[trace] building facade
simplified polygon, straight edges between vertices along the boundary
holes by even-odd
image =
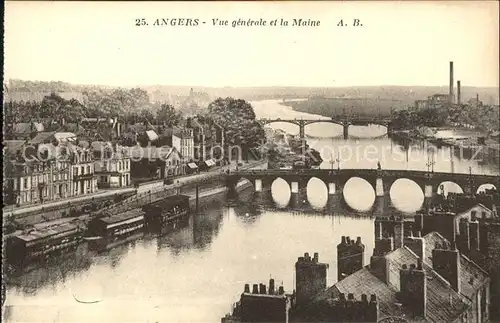
[[[94,166],[92,153],[90,149],[74,145],[71,145],[71,160],[70,177],[72,182],[70,183],[71,196],[76,196],[94,193],[98,190],[97,179],[94,173]]]
[[[6,204],[13,204],[19,206],[46,202],[66,198],[71,196],[70,185],[70,162],[53,154],[55,147],[43,147],[38,154],[36,149],[30,146],[31,151],[27,150],[21,151],[25,148],[21,146],[6,154],[5,165],[4,198]],[[49,154],[46,149],[54,149]]]
[[[116,188],[131,186],[131,177],[130,173],[131,163],[129,153],[129,148],[119,145],[112,145],[111,143],[99,141],[100,142],[91,142],[91,148],[93,157],[94,171],[97,178],[97,184],[99,188]]]

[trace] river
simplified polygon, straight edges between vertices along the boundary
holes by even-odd
[[[364,257],[367,264],[373,248],[373,219],[369,217],[354,217],[348,211],[341,215],[323,215],[305,212],[297,213],[264,209],[251,202],[252,191],[246,191],[233,201],[216,201],[191,217],[188,224],[175,232],[161,237],[145,236],[129,244],[117,247],[104,254],[95,254],[82,245],[75,253],[9,280],[5,316],[7,322],[220,322],[220,317],[226,314],[242,292],[244,284],[266,282],[271,276],[289,292],[294,288],[294,262],[305,252],[319,252],[320,260],[330,264],[328,280],[330,285],[336,281],[336,246],[343,235],[360,236],[366,247]],[[306,133],[316,138],[308,138],[309,145],[321,152],[324,168],[375,168],[378,161],[383,168],[424,170],[468,172],[493,174],[496,167],[477,159],[472,160],[446,148],[437,149],[421,143],[402,143],[387,137],[385,127],[349,127],[349,139],[338,138],[343,133],[340,126],[325,123],[306,126]],[[411,212],[420,208],[424,196],[415,183],[404,179],[396,182],[391,190],[391,197],[395,206],[402,211]],[[354,178],[349,181],[344,190],[346,202],[354,209],[367,210],[375,198],[373,190],[364,180]],[[251,102],[258,118],[319,118],[303,113],[296,112],[280,104],[279,100]],[[320,206],[326,202],[326,186],[316,178],[308,184],[308,194],[311,204]],[[288,186],[282,181],[277,180],[272,187],[273,198],[279,203],[285,203],[290,195]],[[273,126],[298,134],[297,126],[276,122]],[[446,182],[445,191],[455,191],[461,189]],[[78,303],[75,299],[96,303]]]

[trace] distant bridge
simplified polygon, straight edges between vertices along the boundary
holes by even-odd
[[[350,125],[358,125],[362,126],[373,125],[382,125],[388,128],[391,120],[389,117],[384,117],[376,116],[372,117],[354,116],[339,116],[337,117],[333,117],[329,119],[296,119],[266,118],[258,119],[259,122],[264,125],[277,122],[284,122],[294,124],[299,126],[299,135],[301,139],[305,139],[305,126],[316,123],[328,123],[337,124],[343,126],[343,135],[344,139],[348,139],[348,129]]]
[[[390,201],[390,190],[395,181],[399,179],[408,179],[413,181],[420,186],[425,198],[425,203],[428,203],[437,193],[439,186],[444,182],[453,182],[460,186],[465,193],[473,194],[476,193],[480,186],[486,184],[493,184],[498,190],[500,187],[500,175],[487,175],[456,173],[404,170],[353,169],[337,169],[281,170],[267,169],[265,170],[244,170],[232,172],[225,175],[227,185],[230,189],[234,187],[238,181],[244,178],[252,182],[256,192],[268,190],[275,179],[281,178],[287,182],[290,186],[292,195],[298,195],[300,191],[306,188],[308,183],[311,178],[315,177],[323,181],[327,186],[329,199],[342,195],[344,186],[349,179],[356,177],[366,180],[373,188],[377,197],[388,197],[386,200]]]

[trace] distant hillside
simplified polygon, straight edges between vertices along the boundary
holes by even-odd
[[[84,98],[83,94],[80,92],[58,92],[54,91],[42,92],[20,91],[18,92],[14,91],[10,91],[4,94],[4,102],[14,101],[19,102],[23,101],[24,102],[42,102],[43,98],[50,95],[51,93],[55,93],[59,96],[67,100],[75,99],[79,101],[79,102],[83,102]]]
[[[341,97],[365,99],[394,100],[403,102],[406,105],[413,104],[415,100],[425,99],[429,96],[438,93],[448,93],[448,86],[435,86],[431,87],[421,86],[360,86],[358,87],[331,87],[327,88],[309,87],[225,87],[221,88],[205,87],[194,87],[195,91],[207,93],[213,99],[220,97],[234,97],[249,100],[282,99],[317,97]],[[462,96],[463,100],[475,98],[477,93],[485,104],[499,104],[499,90],[496,88],[484,88],[468,87],[462,86]],[[155,86],[141,86],[150,93],[167,93],[171,95],[185,95],[189,92],[191,87],[187,86],[174,86],[159,85]]]
[[[202,87],[158,85],[137,85],[135,86],[147,91],[152,101],[167,101],[173,96],[187,97],[192,87],[198,95],[196,103],[204,105],[206,101],[212,101],[218,97],[233,97],[248,100],[281,99],[320,97],[330,98],[337,97],[364,99],[393,100],[401,102],[405,105],[411,105],[416,100],[425,99],[432,94],[449,92],[447,86],[435,86],[431,87],[423,86],[369,86],[347,87],[270,87]],[[78,85],[61,82],[51,82],[12,80],[7,84],[8,92],[48,93],[52,92],[79,93],[100,89],[112,89],[118,87],[97,85]],[[499,88],[481,88],[462,86],[462,97],[464,101],[474,97],[478,94],[481,100],[486,104],[499,104]]]

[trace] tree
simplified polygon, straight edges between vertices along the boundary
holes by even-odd
[[[172,105],[168,104],[162,104],[158,110],[157,113],[156,118],[159,123],[165,123],[170,126],[178,125],[180,122],[182,118],[182,114],[173,107]]]
[[[255,113],[252,106],[244,100],[231,98],[219,98],[208,105],[208,114],[210,118],[225,129],[226,141],[227,145],[239,145],[242,149],[245,159],[248,158],[248,154],[249,150],[260,146],[266,137],[262,125],[257,122]]]
[[[152,122],[154,118],[154,116],[150,109],[144,108],[139,112],[139,114],[140,118],[144,121],[148,120],[146,121]]]
[[[44,97],[40,105],[39,112],[39,117],[44,118],[55,118],[59,117],[69,121],[74,121],[80,119],[85,116],[86,110],[84,106],[79,102],[75,99],[67,100],[54,93],[50,93],[52,94]]]

